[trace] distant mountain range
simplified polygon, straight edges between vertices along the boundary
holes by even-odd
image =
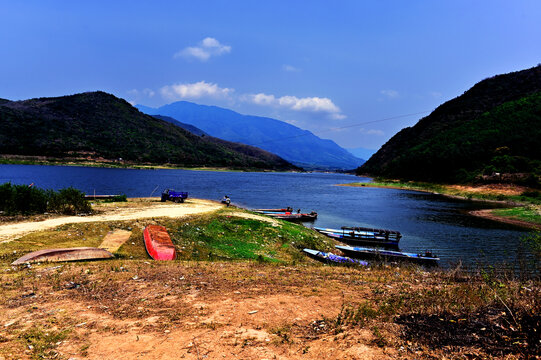
[[[82,158],[115,160],[121,158],[129,163],[166,164],[181,166],[205,166],[267,170],[295,170],[299,169],[278,156],[255,147],[230,142],[202,134],[196,134],[180,127],[178,123],[171,119],[167,121],[143,114],[124,100],[103,92],[90,92],[75,95],[49,98],[42,98],[19,101],[0,100],[0,154],[9,155],[44,156],[58,158]]]
[[[206,106],[184,101],[180,101],[157,108],[152,108],[140,105],[135,106],[143,112],[152,115],[159,115],[171,117],[182,123],[192,125],[213,136],[230,141],[253,145],[273,153],[305,169],[353,169],[365,162],[339,146],[331,140],[321,139],[310,132],[281,121],[271,118],[245,115],[226,109],[214,106]]]
[[[363,165],[357,169],[357,174],[364,174],[394,178],[446,182],[462,182],[485,176],[496,174],[516,174],[515,179],[521,179],[539,185],[539,177],[541,170],[541,65],[530,69],[492,77],[478,83],[462,95],[443,104],[412,127],[405,128],[395,135],[375,154]]]

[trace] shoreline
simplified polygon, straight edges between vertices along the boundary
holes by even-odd
[[[170,166],[158,164],[124,164],[105,161],[106,162],[88,160],[72,159],[65,161],[60,160],[56,161],[49,159],[40,159],[36,158],[32,159],[15,159],[8,157],[0,156],[0,165],[25,165],[48,166],[65,166],[80,167],[103,168],[123,169],[134,170],[180,170],[203,171],[228,172],[304,172],[306,171],[258,169],[253,168],[239,169],[223,167],[218,167],[208,166],[210,167],[200,166],[189,167],[183,166]]]
[[[541,231],[541,225],[514,218],[498,216],[492,213],[493,209],[485,209],[481,210],[476,210],[468,212],[468,214],[486,219],[500,222],[522,227],[531,229]]]
[[[415,191],[443,196],[452,199],[475,201],[493,204],[505,205],[510,208],[530,205],[526,202],[520,202],[512,200],[503,200],[487,199],[475,197],[477,195],[484,195],[483,193],[475,192],[468,192],[469,196],[446,193],[428,189],[407,187],[407,186],[364,183],[358,183],[342,184],[336,184],[338,186],[381,188]],[[493,213],[496,208],[469,211],[468,214],[490,220],[539,231],[541,231],[541,224],[519,219],[512,217],[500,216]],[[445,189],[443,184],[441,189]]]

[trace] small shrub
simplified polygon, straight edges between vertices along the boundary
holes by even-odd
[[[127,202],[127,196],[124,194],[120,195],[116,195],[109,199],[105,199],[103,202],[109,203],[112,202]]]

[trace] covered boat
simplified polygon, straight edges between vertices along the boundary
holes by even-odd
[[[303,251],[313,258],[317,260],[322,261],[328,263],[351,264],[366,266],[369,264],[364,261],[347,257],[336,255],[332,253],[328,253],[316,250],[304,248]]]
[[[420,263],[426,265],[437,265],[437,263],[440,259],[429,251],[420,254],[378,249],[361,247],[342,246],[338,245],[334,247],[345,253],[345,254],[355,258],[374,259],[390,261],[410,261]]]
[[[91,247],[76,247],[73,248],[44,249],[32,252],[25,255],[13,262],[12,265],[19,265],[27,263],[44,262],[56,262],[75,261],[94,260],[114,258],[114,255],[110,252],[103,249]]]
[[[165,227],[157,225],[148,225],[143,231],[144,244],[148,254],[155,260],[174,260],[176,257],[176,250],[167,231]]]
[[[347,243],[360,244],[390,247],[396,248],[402,236],[401,236],[400,232],[391,230],[355,227],[343,227],[340,229],[335,229],[314,227],[314,229],[322,234],[335,239],[339,241]]]

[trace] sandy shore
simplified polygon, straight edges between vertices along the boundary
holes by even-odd
[[[132,220],[137,219],[167,217],[172,218],[179,218],[191,215],[211,212],[222,208],[223,206],[212,201],[196,199],[189,199],[184,203],[178,204],[170,202],[161,203],[158,198],[148,198],[144,199],[131,199],[126,203],[113,203],[101,204],[94,207],[99,213],[95,215],[87,216],[65,216],[47,219],[42,221],[27,221],[0,225],[0,243],[4,243],[12,241],[22,236],[32,232],[52,229],[65,224]]]

